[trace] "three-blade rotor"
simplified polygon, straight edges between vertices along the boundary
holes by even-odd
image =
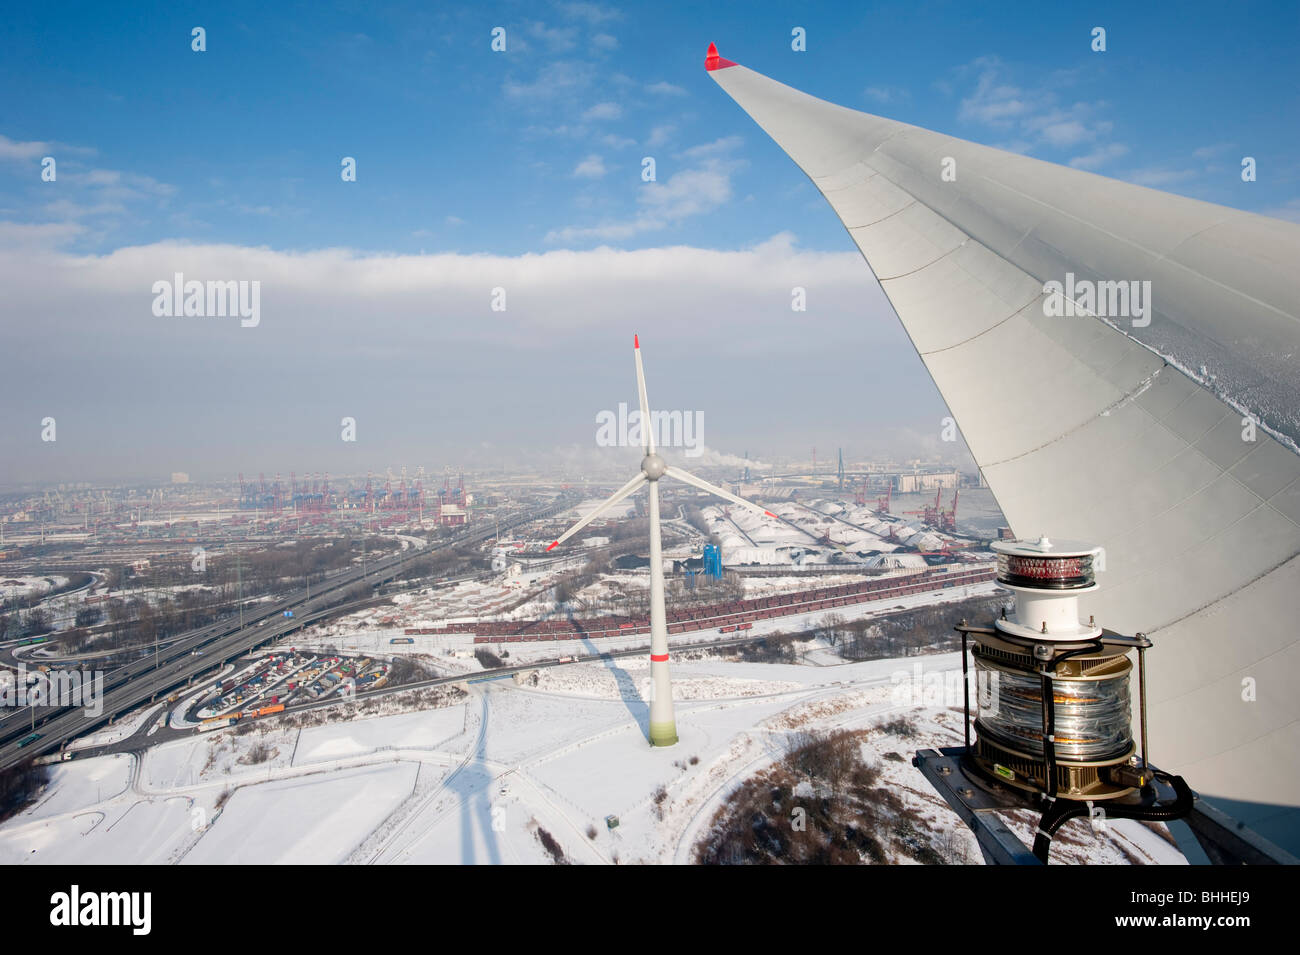
[[[729,492],[678,467],[664,464],[657,454],[638,336],[634,336],[634,348],[641,416],[640,427],[644,457],[641,471],[616,492],[569,528],[546,548],[550,551],[571,537],[599,516],[646,484],[659,480],[662,475],[666,475],[769,518],[776,518],[775,514],[750,501]]]

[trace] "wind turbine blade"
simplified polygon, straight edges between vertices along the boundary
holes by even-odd
[[[638,384],[641,419],[641,432],[643,452],[648,455],[655,452],[655,446],[641,354],[639,348],[639,336],[634,335],[634,350]]]
[[[676,466],[667,466],[665,473],[685,483],[742,506],[761,515],[777,519],[776,515],[755,503],[733,494],[698,477]]]
[[[638,474],[610,497],[573,525],[545,549],[550,551],[586,526],[597,517],[630,495],[648,481],[643,471]]]

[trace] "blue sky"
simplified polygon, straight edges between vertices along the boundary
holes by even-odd
[[[715,40],[723,55],[822,98],[954,135],[1246,210],[1300,220],[1300,9],[1294,3],[1196,4],[721,3],[231,4],[168,3],[11,5],[0,31],[0,266],[8,286],[0,317],[10,357],[0,394],[11,415],[0,427],[0,481],[187,471],[201,474],[506,460],[519,447],[590,447],[593,413],[630,397],[628,339],[641,332],[663,407],[707,410],[710,446],[729,454],[780,455],[844,446],[847,455],[948,453],[935,442],[944,406],[835,215],[797,168],[705,74],[703,52]],[[263,280],[266,318],[259,329],[164,326],[149,312],[149,284],[182,268]],[[486,292],[506,274],[520,307],[504,317],[485,312]],[[59,412],[60,447],[32,445],[30,421]],[[361,414],[369,444],[340,449],[339,415]],[[795,322],[789,314],[790,285],[809,285],[814,308]],[[57,158],[57,182],[40,181],[41,157]],[[1255,156],[1259,180],[1241,182],[1240,159]],[[1092,27],[1107,29],[1107,52],[1090,51]],[[341,181],[340,160],[357,159],[357,182]],[[491,52],[491,30],[505,27],[507,52]],[[640,181],[644,156],[655,157],[657,182]],[[791,50],[791,28],[806,29],[807,52]],[[205,28],[207,52],[191,51],[192,27]],[[519,414],[546,394],[546,416]],[[622,288],[602,288],[608,275],[631,276]],[[53,362],[62,373],[54,390],[43,375]]]
[[[1284,210],[1300,193],[1300,84],[1296,84],[1300,18],[1295,4],[1210,5],[1052,4],[721,4],[727,13],[693,4],[394,4],[130,4],[68,4],[58,19],[36,4],[11,7],[1,28],[4,92],[0,131],[13,144],[47,143],[69,181],[56,202],[32,174],[34,158],[4,163],[0,194],[7,219],[78,224],[86,230],[80,248],[100,250],[172,237],[300,249],[338,245],[369,250],[522,252],[611,242],[630,249],[677,241],[729,249],[792,228],[807,248],[848,249],[848,238],[797,170],[710,81],[701,67],[704,46],[715,39],[726,56],[829,100],[975,140],[1253,211]],[[674,191],[658,208],[646,208],[639,171],[643,155],[657,158],[658,185]],[[1237,174],[1243,154],[1258,158],[1260,180],[1244,185]],[[340,181],[341,157],[358,159],[358,182]],[[190,51],[190,28],[207,29],[207,53]],[[490,52],[490,29],[507,29],[507,53]],[[807,29],[808,52],[790,50],[791,26]],[[1094,25],[1107,28],[1107,52],[1088,49]]]

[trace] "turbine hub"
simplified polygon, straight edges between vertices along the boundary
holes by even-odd
[[[646,454],[641,465],[641,469],[649,481],[656,481],[664,475],[667,466],[666,463],[660,455],[656,453]]]

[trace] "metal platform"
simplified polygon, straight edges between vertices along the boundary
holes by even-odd
[[[1039,865],[1043,864],[999,817],[999,813],[1021,809],[1041,812],[1042,806],[1025,793],[990,781],[967,769],[964,759],[965,747],[918,750],[912,762],[974,834],[986,862],[993,865]],[[1186,818],[1170,824],[1177,839],[1184,824],[1209,862],[1221,865],[1295,865],[1300,861],[1211,805],[1197,797],[1193,810]],[[1180,846],[1187,855],[1192,846]]]

